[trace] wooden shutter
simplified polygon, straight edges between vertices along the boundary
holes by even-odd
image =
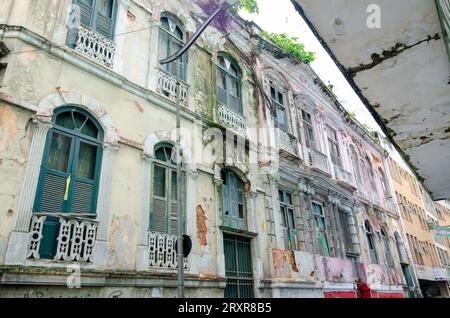
[[[64,211],[64,196],[66,188],[66,177],[58,175],[53,174],[47,171],[44,174],[41,185],[40,202],[35,212],[59,213]]]
[[[167,232],[166,231],[166,217],[167,203],[165,199],[158,198],[154,196],[153,199],[152,211],[151,215],[150,230],[153,231],[163,233]]]
[[[94,21],[96,31],[104,36],[109,38],[113,38],[113,30],[114,22],[116,7],[116,0],[97,0],[97,10],[95,18],[95,23]],[[111,11],[102,13],[100,9],[101,2],[109,2],[111,7]]]
[[[93,0],[89,1],[84,0],[75,0],[75,4],[79,6],[80,10],[80,22],[84,25],[88,27],[91,27],[93,11],[93,6],[94,2]]]
[[[150,214],[150,230],[155,232],[166,233],[167,229],[167,217],[168,201],[167,199],[170,195],[167,184],[171,180],[167,180],[167,169],[163,167],[158,165],[154,165],[153,170],[153,187],[152,210]],[[161,172],[156,174],[157,168]],[[158,178],[165,178],[162,180],[158,180]],[[161,181],[164,181],[162,185]],[[158,189],[157,186],[161,186]]]
[[[93,184],[77,180],[73,182],[73,190],[72,201],[71,212],[76,213],[81,213],[85,214],[90,213],[95,214],[94,199],[94,194],[95,188]]]

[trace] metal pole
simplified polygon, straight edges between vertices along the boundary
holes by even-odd
[[[176,134],[177,169],[177,249],[178,271],[178,298],[184,298],[184,265],[183,242],[183,217],[181,209],[182,188],[181,181],[181,172],[181,138],[180,131],[181,127],[180,110],[180,98],[181,100],[180,91],[181,86],[180,83],[180,76],[179,72],[182,65],[182,61],[180,61],[179,65],[176,66]],[[176,62],[178,65],[178,60]]]

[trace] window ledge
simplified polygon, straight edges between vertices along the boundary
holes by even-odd
[[[250,238],[256,237],[258,234],[256,233],[244,230],[236,229],[224,226],[221,226],[219,227],[224,233],[229,234],[230,234],[242,236]]]

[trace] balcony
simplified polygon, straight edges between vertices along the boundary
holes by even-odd
[[[312,149],[311,149],[309,154],[310,164],[312,168],[313,169],[327,174],[330,175],[330,170],[328,164],[328,157],[324,154],[316,150]]]
[[[245,118],[242,114],[236,112],[230,108],[225,105],[219,103],[219,123],[227,128],[232,130],[237,133],[244,136],[246,135],[247,126],[247,122]]]
[[[349,172],[343,169],[342,167],[335,165],[334,168],[336,178],[338,183],[345,187],[349,189],[354,190],[357,188],[353,175]]]
[[[177,252],[176,248],[177,236],[163,233],[155,232],[148,232],[148,239],[149,261],[149,267],[159,269],[177,269],[178,267]],[[185,266],[187,269],[187,259],[185,259]]]
[[[173,102],[176,103],[177,99],[177,87],[176,78],[167,72],[160,69],[156,69],[157,87],[157,92],[162,95],[168,98]],[[185,82],[180,81],[180,104],[187,107],[189,86]]]
[[[111,69],[113,66],[114,59],[116,47],[115,43],[110,39],[80,24],[76,38],[76,43],[74,46],[75,51],[86,57],[95,61]]]
[[[59,234],[57,238],[57,243],[56,254],[53,260],[58,261],[67,261],[92,262],[93,251],[96,238],[98,224],[95,220],[83,218],[72,215],[51,214],[40,213],[33,215],[31,223],[31,235],[27,254],[27,258],[40,259],[39,253],[41,242],[44,237],[43,233],[44,223],[48,217],[59,217]]]
[[[296,137],[280,129],[278,131],[279,142],[279,146],[280,150],[282,150],[298,158],[299,158],[299,154],[298,141]]]

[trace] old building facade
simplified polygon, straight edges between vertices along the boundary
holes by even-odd
[[[294,59],[265,40],[257,26],[235,17],[208,29],[181,61],[162,67],[157,62],[179,48],[206,17],[207,8],[202,1],[92,0],[30,1],[6,0],[0,11],[0,216],[0,296],[25,297],[75,296],[80,297],[175,297],[177,260],[175,255],[176,209],[175,127],[176,75],[181,76],[180,99],[182,106],[182,198],[184,229],[192,239],[192,251],[186,261],[186,295],[192,297],[406,297],[408,283],[402,267],[408,255],[384,150],[357,122],[348,115],[309,66]],[[81,288],[67,288],[73,277]]]
[[[406,273],[411,276],[409,285],[417,287],[415,289],[417,294],[423,297],[449,297],[448,284],[449,280],[448,251],[448,238],[440,235],[437,231],[439,226],[444,228],[448,228],[448,215],[449,211],[445,201],[442,203],[432,201],[429,195],[425,190],[422,185],[418,183],[416,179],[403,165],[392,158],[389,158],[389,166],[391,173],[393,186],[397,203],[400,209],[403,226],[408,243],[409,254],[408,263],[401,264]],[[448,234],[444,231],[444,235]]]

